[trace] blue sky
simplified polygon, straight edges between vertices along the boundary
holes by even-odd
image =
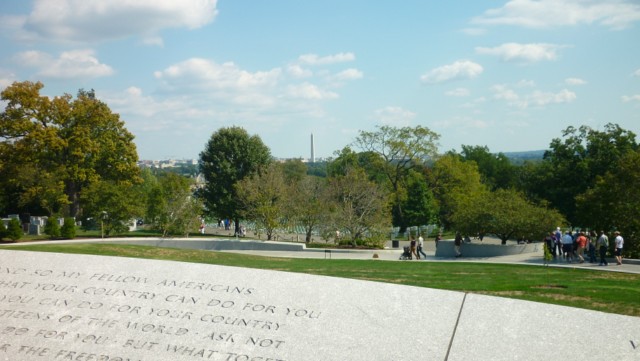
[[[91,89],[117,113],[134,135],[140,159],[197,158],[212,133],[219,128],[236,125],[260,136],[275,157],[310,157],[310,133],[314,134],[317,157],[329,157],[352,142],[361,130],[374,130],[377,125],[425,126],[440,134],[440,152],[458,148],[462,145],[485,145],[495,152],[545,149],[568,126],[587,125],[597,129],[611,122],[640,134],[640,3],[636,0],[387,1],[335,0],[314,1],[284,0],[263,1],[233,0],[4,0],[0,2],[0,89],[16,81],[43,81],[45,95],[76,94],[79,88]]]

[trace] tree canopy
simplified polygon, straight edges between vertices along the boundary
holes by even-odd
[[[26,81],[14,83],[2,91],[1,97],[7,104],[0,116],[0,170],[5,177],[0,181],[5,192],[4,200],[13,199],[18,201],[4,205],[5,210],[27,209],[40,214],[66,213],[74,217],[80,215],[81,209],[80,195],[83,189],[96,182],[107,181],[130,185],[140,182],[139,171],[136,163],[138,158],[132,134],[127,131],[118,115],[112,112],[106,104],[96,99],[93,91],[80,90],[74,100],[70,94],[50,98],[39,94],[44,84]]]
[[[200,156],[199,165],[201,172],[206,180],[206,184],[202,191],[202,196],[207,214],[218,219],[232,219],[236,221],[236,232],[239,231],[240,207],[236,184],[243,179],[261,171],[271,162],[270,150],[257,135],[250,136],[242,127],[229,127],[220,129],[213,133]]]

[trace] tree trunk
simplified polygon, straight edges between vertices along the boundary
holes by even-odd
[[[306,243],[310,243],[311,241],[312,232],[310,228],[306,233],[305,241]]]
[[[66,192],[69,202],[70,202],[69,207],[69,217],[76,217],[79,215],[80,207],[79,191],[79,187],[76,182],[72,181],[68,181],[66,184]]]

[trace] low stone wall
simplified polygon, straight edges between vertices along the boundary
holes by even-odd
[[[216,240],[206,239],[125,239],[110,241],[104,243],[143,245],[159,247],[188,249],[207,250],[221,251],[228,250],[281,251],[303,251],[306,247],[301,243],[269,242],[264,242],[252,240],[244,240],[222,239]]]
[[[540,253],[542,256],[543,248],[543,243],[518,244],[512,245],[489,244],[485,244],[477,242],[472,242],[470,243],[463,243],[461,248],[462,256],[474,258],[491,257],[504,256],[528,253]],[[436,257],[455,257],[454,241],[450,240],[443,240],[438,243],[435,254]]]

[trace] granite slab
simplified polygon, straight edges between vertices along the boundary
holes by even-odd
[[[319,276],[231,267],[114,257],[0,250],[0,360],[148,361],[153,360],[297,361],[334,360],[445,360],[464,296],[463,293]]]

